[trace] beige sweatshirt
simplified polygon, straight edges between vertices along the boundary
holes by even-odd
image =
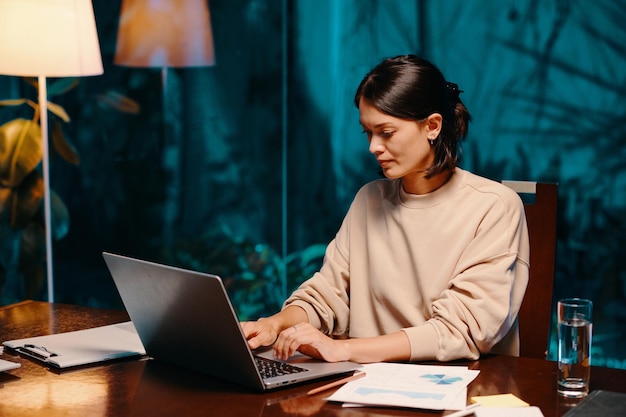
[[[403,330],[410,339],[412,361],[437,359],[445,361],[463,358],[476,359],[481,353],[492,352],[519,355],[519,339],[516,319],[528,281],[529,259],[529,244],[523,205],[517,193],[503,185],[457,168],[449,181],[443,186],[428,195],[413,195],[405,193],[399,180],[379,180],[366,184],[357,194],[335,238],[328,244],[322,269],[299,287],[285,303],[301,306],[308,313],[309,321],[327,334],[356,338],[377,336]]]

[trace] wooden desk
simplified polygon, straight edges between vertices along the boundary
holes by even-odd
[[[444,416],[450,412],[421,412],[413,410],[370,408],[345,409],[337,404],[326,403],[323,399],[329,392],[306,396],[308,390],[324,382],[317,382],[264,394],[259,394],[208,376],[150,360],[126,360],[61,372],[55,371],[5,350],[3,358],[21,363],[23,367],[0,375],[0,416],[44,415],[49,417],[62,416],[233,416],[240,417],[263,416],[340,416],[359,417],[406,416]],[[513,393],[533,405],[539,406],[546,417],[560,416],[576,403],[562,399],[555,393],[556,367],[554,362],[535,359],[500,356],[491,356],[478,361],[457,363],[472,366],[482,372],[469,387],[468,396],[504,393]],[[32,336],[84,329],[129,320],[125,312],[39,302],[25,302],[0,309],[0,337],[2,341]],[[604,368],[592,368],[592,388],[626,392],[626,371]]]

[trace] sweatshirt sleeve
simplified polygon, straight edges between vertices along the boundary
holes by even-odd
[[[336,336],[347,333],[349,325],[349,265],[347,257],[338,250],[337,237],[328,244],[321,269],[309,279],[303,283],[299,287],[285,302],[283,308],[290,305],[295,305],[305,309],[310,323],[326,334]]]

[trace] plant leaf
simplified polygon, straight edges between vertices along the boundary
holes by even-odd
[[[57,80],[53,82],[50,82],[47,88],[48,96],[49,97],[57,96],[65,93],[73,89],[79,84],[80,80],[76,77],[65,77]]]
[[[41,130],[39,125],[30,120],[18,118],[8,122],[0,127],[0,185],[7,187],[17,187],[29,173],[33,171],[41,161],[43,155]]]
[[[48,110],[60,118],[66,123],[70,121],[70,117],[69,116],[66,112],[63,107],[49,101],[48,100],[47,105]]]
[[[56,151],[60,154],[63,159],[72,164],[79,165],[80,159],[76,150],[72,144],[66,139],[62,130],[61,125],[57,120],[53,126],[51,132],[51,136],[52,142]]]
[[[5,214],[9,213],[10,208],[10,204],[12,193],[12,189],[5,187],[0,187],[0,229],[5,222]],[[4,237],[4,235],[0,232],[0,236]]]
[[[45,275],[46,244],[45,237],[45,230],[41,222],[33,220],[21,230],[21,241],[19,257],[19,271],[23,274],[26,287],[32,286],[35,288],[41,288],[41,283],[43,283]],[[43,264],[43,275],[41,266]]]
[[[10,226],[16,229],[23,229],[33,222],[36,215],[42,207],[45,190],[42,175],[37,171],[33,171],[22,183],[18,188],[13,190],[0,188],[0,209],[6,208],[9,210]],[[52,221],[51,231],[53,240],[59,240],[66,236],[69,230],[70,220],[69,210],[63,201],[52,189],[50,192],[50,205]],[[0,210],[0,216],[4,211]]]
[[[22,77],[22,78],[25,82],[33,87],[37,90],[38,88],[38,77]]]
[[[34,171],[13,191],[11,206],[10,223],[13,228],[23,228],[29,223],[40,208],[44,193],[44,186],[42,177],[38,171]]]
[[[24,104],[28,100],[24,99],[9,99],[5,100],[1,100],[0,102],[0,106],[16,106]]]
[[[50,190],[50,196],[52,224],[51,233],[53,240],[59,240],[66,236],[69,230],[70,220],[69,211],[61,198],[54,191]]]
[[[103,94],[98,95],[97,98],[98,105],[102,108],[110,107],[115,109],[121,112],[131,114],[138,114],[140,111],[140,105],[134,100],[114,91],[108,91]]]

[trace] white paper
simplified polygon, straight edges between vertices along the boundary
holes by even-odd
[[[468,370],[467,367],[385,363],[364,364],[362,371],[366,373],[365,377],[348,383],[326,399],[330,401],[342,402],[353,405],[360,404],[364,405],[389,406],[439,410],[450,409],[463,409],[466,405],[466,389],[468,384],[475,379],[479,372],[478,370]]]
[[[467,408],[467,388],[464,388],[453,400],[452,398],[446,407],[446,410],[461,410]],[[357,407],[363,407],[368,406],[368,404],[344,403],[343,402],[342,407],[346,408]]]
[[[0,359],[0,372],[2,372],[15,369],[20,367],[21,365],[20,363],[16,363],[11,361]]]
[[[145,355],[145,350],[133,325],[131,321],[123,323],[71,332],[7,341],[2,344],[15,349],[30,344],[41,347],[55,355],[42,361],[61,368],[93,363],[135,355]]]

